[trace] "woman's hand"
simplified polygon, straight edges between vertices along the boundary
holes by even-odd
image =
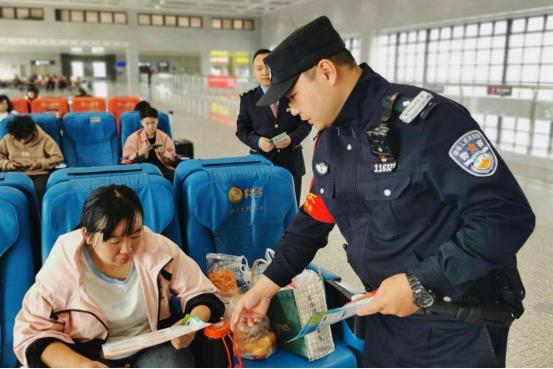
[[[186,348],[191,344],[195,337],[196,333],[197,332],[193,332],[186,335],[172,339],[171,343],[174,348],[178,350],[185,348]],[[174,325],[180,325],[180,322],[178,322]]]

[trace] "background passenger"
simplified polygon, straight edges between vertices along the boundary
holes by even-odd
[[[287,111],[288,103],[288,97],[283,97],[269,106],[257,106],[256,104],[265,93],[271,85],[270,72],[264,62],[265,58],[270,54],[270,49],[260,49],[254,55],[252,60],[254,73],[259,86],[242,94],[240,98],[240,109],[237,121],[236,136],[245,144],[250,147],[250,153],[258,153],[270,160],[273,164],[287,169],[293,177],[296,199],[298,205],[300,201],[302,177],[305,173],[305,167],[301,143],[309,134],[312,127],[298,116],[293,116]],[[284,134],[284,141],[272,142],[271,138]]]
[[[25,99],[27,102],[28,108],[28,112],[32,111],[31,107],[32,103],[32,101],[38,98],[39,96],[39,92],[38,88],[31,84],[29,85],[28,85],[25,97]]]
[[[18,114],[18,113],[14,108],[14,107],[9,98],[7,95],[0,95],[0,120],[4,119],[5,118],[10,114]]]
[[[77,229],[59,237],[43,267],[37,275],[36,282],[25,295],[22,308],[16,318],[14,333],[14,349],[19,360],[26,366],[39,367],[97,367],[130,365],[134,367],[190,367],[194,365],[192,354],[187,348],[195,338],[194,334],[185,335],[166,343],[114,360],[101,359],[101,344],[153,331],[170,326],[183,316],[171,317],[170,306],[171,290],[175,294],[184,312],[205,321],[218,321],[224,311],[224,305],[214,294],[217,290],[202,273],[198,265],[171,241],[144,226],[142,206],[135,192],[127,186],[110,185],[93,190],[85,202]]]
[[[170,137],[165,133],[157,128],[158,122],[158,111],[150,106],[140,111],[141,124],[143,128],[135,132],[128,137],[123,149],[123,158],[130,160],[134,163],[151,163],[155,165],[161,170],[165,177],[171,181],[175,170],[176,152],[174,144]]]
[[[21,171],[28,175],[32,178],[39,203],[40,204],[43,196],[48,176],[51,170],[64,160],[63,155],[59,147],[53,138],[43,131],[33,120],[29,115],[17,115],[7,125],[8,134],[5,135],[0,142],[0,170],[5,171]]]

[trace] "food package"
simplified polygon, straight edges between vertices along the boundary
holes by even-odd
[[[250,281],[250,270],[246,259],[242,256],[237,256],[215,253],[208,253],[206,256],[208,277],[218,290],[223,297],[227,297],[239,293],[243,293],[249,289]]]
[[[240,348],[242,358],[253,360],[263,360],[267,358],[276,351],[277,342],[276,335],[271,331],[269,318],[265,317],[262,321],[252,327],[244,326],[244,330],[237,328],[236,333],[238,337]]]

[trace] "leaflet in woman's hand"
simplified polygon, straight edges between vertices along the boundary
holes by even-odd
[[[211,325],[210,323],[206,323],[198,319],[195,319],[186,325],[175,325],[168,328],[124,339],[114,342],[102,345],[102,349],[104,358],[108,359],[121,357],[125,357],[125,354],[131,354],[140,350],[157,345],[199,330]]]

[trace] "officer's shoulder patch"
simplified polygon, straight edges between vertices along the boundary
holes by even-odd
[[[449,155],[457,165],[458,165],[464,170],[472,175],[480,177],[487,177],[494,174],[498,165],[498,160],[490,144],[481,132],[477,130],[473,130],[466,133],[457,140],[451,147],[449,151]]]
[[[253,88],[249,90],[241,93],[240,94],[239,93],[240,97],[242,97],[251,93],[255,91],[255,88]]]

